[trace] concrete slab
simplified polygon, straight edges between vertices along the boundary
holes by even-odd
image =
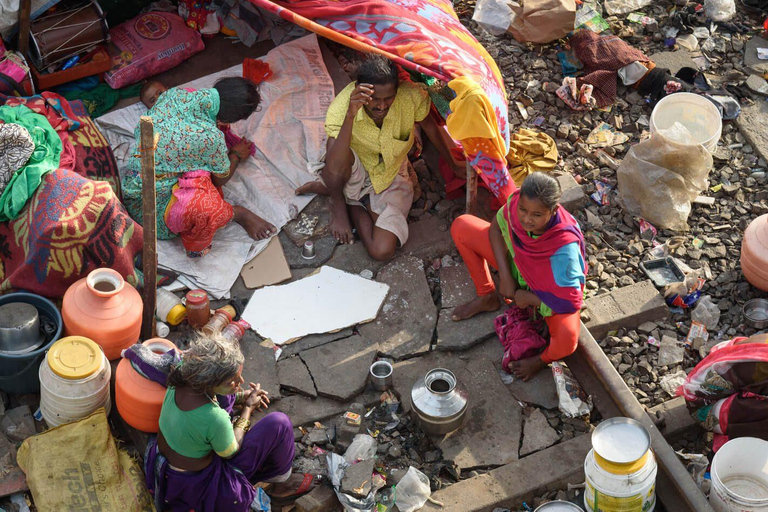
[[[441,352],[435,352],[423,357],[408,360],[397,364],[393,373],[395,390],[400,394],[404,411],[411,411],[410,391],[417,379],[421,379],[429,370],[439,367],[451,370],[467,389],[470,399],[464,423],[460,429],[441,438],[432,438],[435,445],[441,449],[446,460],[452,460],[463,470],[479,467],[498,466],[517,460],[519,444],[522,428],[522,409],[503,384],[492,361],[476,353],[459,356]]]
[[[744,51],[744,65],[760,73],[768,72],[768,61],[759,59],[757,55],[757,48],[768,48],[768,40],[758,37],[753,37],[746,43]]]
[[[267,391],[272,401],[281,399],[280,386],[274,352],[271,348],[267,348],[260,345],[260,340],[253,331],[248,330],[241,341],[240,346],[245,359],[243,367],[242,376],[246,384],[249,382],[260,383],[262,389]]]
[[[447,351],[461,351],[466,350],[489,338],[496,336],[494,320],[501,312],[484,312],[464,321],[456,322],[451,319],[453,308],[440,310],[437,328],[437,341],[436,350]]]
[[[565,174],[556,177],[560,185],[562,192],[561,204],[568,212],[573,213],[589,204],[589,199],[579,184],[575,180],[571,174]]]
[[[768,102],[763,101],[759,101],[754,104],[743,108],[741,113],[735,121],[741,133],[755,150],[763,159],[768,160],[768,131],[765,130],[765,126],[768,125]]]
[[[662,420],[662,424],[657,424],[659,430],[667,441],[671,443],[679,439],[686,433],[692,429],[698,429],[703,430],[689,412],[684,397],[677,397],[650,409],[649,414],[652,419],[659,418]]]
[[[644,322],[651,321],[667,321],[670,315],[669,310],[662,296],[649,279],[599,296],[585,300],[587,319],[584,323],[594,338],[598,340],[603,339],[609,331],[621,328],[634,329]]]
[[[300,357],[295,356],[283,359],[282,357],[277,363],[277,372],[281,388],[313,398],[317,397],[317,392],[313,381],[308,369]]]
[[[449,229],[449,222],[438,217],[434,216],[427,219],[418,221],[409,225],[409,239],[398,253],[413,256],[420,259],[429,259],[443,256],[450,253],[455,246],[451,237]]]
[[[559,402],[552,372],[547,370],[539,372],[528,382],[524,382],[520,379],[515,378],[513,382],[507,385],[508,389],[517,400],[530,404],[537,405],[546,409],[557,409]]]
[[[442,503],[442,507],[428,501],[420,512],[490,512],[496,507],[516,508],[524,501],[530,502],[533,498],[553,489],[565,488],[567,483],[577,484],[584,482],[583,462],[591,447],[590,436],[580,436],[573,439],[478,476],[464,480],[433,493],[432,498],[436,501]]]
[[[340,415],[347,411],[352,403],[361,403],[367,407],[380,403],[381,392],[367,391],[346,402],[340,402],[329,398],[319,397],[314,399],[299,395],[285,397],[269,408],[268,412],[282,412],[289,416],[294,427],[311,425],[315,422],[322,422],[335,416]]]
[[[522,445],[520,449],[520,457],[524,457],[533,453],[547,448],[558,442],[560,438],[558,434],[549,424],[546,417],[539,408],[534,408],[530,415],[525,419]]]
[[[338,244],[335,238],[328,236],[314,240],[315,250],[316,256],[310,260],[303,258],[302,254],[303,246],[297,246],[288,236],[283,230],[279,235],[287,262],[292,269],[307,268],[316,268],[321,266],[327,262],[332,256],[335,248]]]
[[[475,289],[467,268],[464,264],[440,268],[441,308],[452,308],[467,303],[475,297]]]
[[[390,286],[390,292],[376,320],[359,326],[359,333],[369,340],[376,340],[379,344],[379,352],[396,360],[429,352],[437,319],[437,308],[433,302],[429,286],[426,279],[422,261],[410,256],[404,256],[396,259],[381,270],[377,277],[377,281],[385,283]]]
[[[694,69],[698,69],[697,64],[693,60],[687,50],[682,49],[674,52],[661,52],[649,55],[650,59],[655,62],[657,67],[663,69],[669,69],[672,75],[675,75],[682,67],[690,67]]]
[[[364,270],[370,270],[375,276],[381,268],[388,263],[374,260],[369,256],[361,242],[358,241],[352,244],[348,244],[338,245],[334,251],[333,255],[327,263],[329,266],[355,274],[359,274]]]
[[[282,230],[288,238],[293,241],[294,245],[301,247],[305,241],[311,238],[321,238],[330,235],[330,221],[329,198],[321,196],[316,196],[296,218],[285,225]],[[306,224],[308,222],[315,222],[314,219],[318,219],[309,233]]]
[[[362,392],[365,387],[370,366],[373,362],[378,350],[378,344],[361,335],[346,338],[305,351],[300,354],[314,380],[318,395],[327,397],[340,401],[345,401]]]
[[[354,332],[352,328],[346,328],[339,331],[332,333],[313,334],[304,337],[287,345],[283,345],[283,352],[281,357],[289,357],[306,350],[320,346],[347,337],[352,336]]]

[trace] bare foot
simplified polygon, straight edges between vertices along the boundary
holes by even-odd
[[[327,187],[320,181],[314,181],[305,184],[299,187],[295,191],[295,195],[302,195],[315,194],[325,196],[329,194]]]
[[[524,381],[527,382],[540,371],[547,367],[539,355],[511,362],[510,362],[509,367],[513,374]]]
[[[340,243],[345,244],[351,243],[353,239],[352,229],[346,203],[345,203],[343,197],[338,200],[332,200],[330,207],[331,216],[330,229],[332,234]]]
[[[479,296],[467,303],[456,307],[452,314],[452,321],[459,321],[468,319],[480,313],[494,311],[498,310],[501,304],[496,291],[488,295]]]
[[[278,232],[275,226],[248,210],[242,207],[234,206],[235,215],[234,220],[243,227],[251,238],[258,241],[268,238]]]
[[[268,493],[271,498],[278,499],[303,495],[316,487],[320,484],[320,480],[317,476],[311,475],[312,481],[304,474],[292,474],[286,482],[278,483],[272,485]]]

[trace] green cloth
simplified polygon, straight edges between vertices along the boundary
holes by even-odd
[[[131,86],[116,90],[111,88],[103,82],[93,89],[89,90],[75,90],[61,93],[68,101],[82,100],[91,117],[95,118],[104,114],[108,111],[121,99],[139,96],[143,84],[139,83]]]
[[[234,434],[234,430],[228,413],[213,402],[189,411],[183,411],[176,405],[175,396],[175,388],[170,386],[167,390],[163,403],[159,420],[159,427],[167,443],[173,450],[181,455],[192,458],[203,458],[213,450],[222,457],[231,457],[237,451],[238,447]]]
[[[513,278],[516,280],[520,288],[524,290],[530,290],[530,288],[517,267],[514,261],[514,249],[512,241],[509,237],[510,230],[503,214],[503,206],[497,213],[496,218],[509,253],[509,261],[508,261]],[[538,310],[542,317],[548,317],[553,315],[552,309],[542,302],[541,303]],[[534,238],[538,238],[538,236],[530,234]]]
[[[22,126],[27,129],[34,143],[35,148],[26,165],[14,173],[0,197],[0,222],[7,222],[18,217],[28,201],[38,188],[45,174],[59,167],[60,157],[63,150],[63,145],[59,136],[45,117],[22,105],[14,106],[0,106],[0,121],[7,123],[14,123]]]

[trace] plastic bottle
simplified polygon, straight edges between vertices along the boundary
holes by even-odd
[[[223,308],[217,310],[206,325],[202,329],[203,333],[208,336],[212,336],[219,333],[232,321],[233,315],[228,311]]]
[[[166,338],[170,333],[170,329],[168,325],[162,322],[156,322],[156,335],[161,338]]]
[[[229,323],[222,331],[222,336],[228,339],[233,342],[240,342],[246,331],[251,327],[249,323],[241,319],[237,321]]]
[[[192,328],[199,329],[206,325],[211,317],[210,302],[207,294],[203,289],[190,290],[186,295],[187,320]]]
[[[174,294],[162,288],[158,288],[156,292],[156,315],[159,320],[174,326],[179,325],[186,317],[186,309],[179,298]]]

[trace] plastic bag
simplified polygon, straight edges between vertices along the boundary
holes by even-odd
[[[375,439],[369,435],[365,434],[357,434],[344,454],[344,459],[349,465],[360,460],[370,459],[376,455],[377,447],[377,443]]]
[[[655,134],[649,139],[632,147],[617,170],[619,197],[625,209],[634,216],[643,218],[656,226],[681,231],[688,230],[687,220],[691,210],[691,202],[706,189],[708,175],[713,166],[713,156],[701,145],[684,145],[679,143],[691,136],[685,128],[675,122],[679,129],[666,131]]]
[[[717,305],[713,303],[710,296],[705,295],[700,298],[698,303],[691,313],[691,319],[702,324],[710,331],[714,330],[718,325],[720,317],[720,311]]]
[[[363,499],[359,499],[340,492],[341,482],[347,467],[351,465],[346,462],[342,456],[334,453],[327,453],[326,457],[330,479],[337,497],[346,512],[374,512],[376,507],[375,490]]]
[[[704,6],[707,17],[716,22],[724,22],[730,20],[736,13],[736,6],[734,0],[705,0]]]
[[[606,0],[604,4],[605,10],[609,15],[626,14],[641,9],[647,5],[651,4],[652,0]]]
[[[498,36],[503,35],[507,30],[512,20],[515,16],[508,0],[479,0],[476,5],[472,18],[476,22],[493,35]]]
[[[557,362],[552,362],[552,371],[556,386],[559,403],[559,409],[567,416],[573,418],[583,416],[590,413],[592,407],[588,398],[576,380],[571,376],[566,374],[562,365]]]
[[[420,509],[427,501],[431,494],[429,479],[424,473],[411,466],[404,477],[396,486],[395,492],[396,496],[396,504],[400,512],[413,512]]]

